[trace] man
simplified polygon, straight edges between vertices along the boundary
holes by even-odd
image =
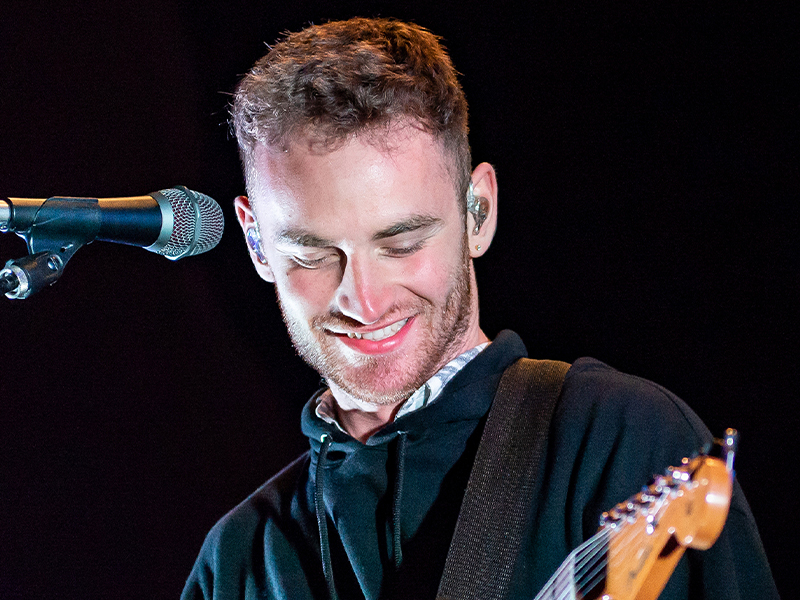
[[[250,195],[236,199],[236,209],[255,268],[264,280],[273,283],[294,346],[327,383],[303,408],[302,425],[312,448],[222,519],[209,534],[185,588],[183,598],[434,598],[485,419],[503,371],[526,353],[520,338],[505,331],[492,341],[481,331],[473,260],[488,250],[497,224],[497,184],[494,169],[485,162],[472,169],[467,136],[467,106],[453,66],[435,36],[416,26],[389,20],[354,19],[310,28],[287,36],[256,64],[237,89],[232,113]],[[704,445],[711,436],[695,414],[671,393],[649,382],[622,374],[592,359],[579,359],[568,371],[550,431],[550,442],[526,536],[512,580],[512,598],[532,598],[569,551],[594,533],[599,514],[638,490],[648,477]],[[679,564],[662,597],[763,598],[777,596],[749,509],[737,486],[727,526],[713,550],[690,553]]]

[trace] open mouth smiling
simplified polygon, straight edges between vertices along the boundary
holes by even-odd
[[[330,331],[337,335],[346,336],[351,339],[365,340],[377,342],[388,338],[394,335],[402,329],[408,322],[410,318],[406,318],[389,325],[383,328],[367,332],[339,331],[331,329]]]

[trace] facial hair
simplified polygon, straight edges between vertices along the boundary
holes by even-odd
[[[415,319],[422,319],[427,328],[425,338],[414,347],[386,356],[364,354],[349,358],[343,355],[339,342],[328,333],[329,328],[352,328],[357,322],[340,313],[332,313],[312,318],[308,325],[289,313],[277,292],[278,302],[292,342],[299,355],[323,377],[356,399],[379,405],[393,405],[408,398],[442,367],[456,356],[469,327],[472,313],[472,295],[469,256],[465,239],[463,239],[460,264],[450,276],[450,288],[442,305],[438,307],[428,299],[418,298],[411,305],[395,306],[387,311],[386,316],[416,314]]]

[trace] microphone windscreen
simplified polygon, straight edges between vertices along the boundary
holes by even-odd
[[[214,248],[221,239],[224,227],[224,219],[222,210],[218,203],[206,195],[180,186],[156,192],[169,202],[173,218],[172,232],[167,243],[156,252],[172,260],[203,253]]]

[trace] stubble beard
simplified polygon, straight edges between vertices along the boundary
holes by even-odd
[[[388,356],[359,354],[355,360],[342,354],[341,345],[326,329],[333,327],[351,327],[356,323],[344,315],[332,313],[312,319],[310,327],[288,313],[278,291],[277,296],[282,315],[294,347],[300,356],[324,378],[358,400],[378,405],[393,405],[408,398],[450,360],[454,358],[468,330],[472,313],[471,279],[468,252],[463,242],[461,264],[451,279],[451,286],[440,309],[428,300],[421,298],[412,306],[393,307],[386,313],[401,315],[416,314],[415,319],[422,319],[427,325],[428,330],[424,339],[415,347],[392,353]]]

